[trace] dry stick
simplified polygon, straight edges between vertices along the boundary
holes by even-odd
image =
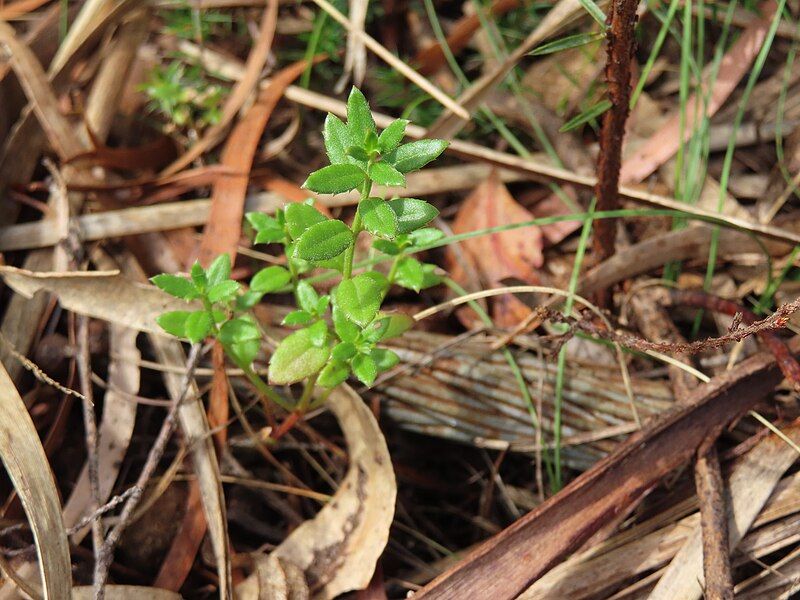
[[[704,309],[717,312],[731,316],[741,315],[742,321],[750,327],[742,329],[753,329],[767,348],[773,353],[783,374],[796,390],[800,390],[800,364],[792,355],[786,345],[773,330],[785,326],[789,317],[797,309],[800,304],[797,300],[781,306],[769,318],[758,321],[756,315],[751,311],[731,301],[723,299],[701,291],[672,290],[669,295],[669,300],[672,304]],[[768,323],[770,318],[776,327],[758,328],[753,325]]]
[[[87,452],[87,463],[91,495],[90,508],[93,514],[100,509],[98,437],[92,390],[91,371],[88,343],[88,317],[79,315],[77,332],[78,350],[76,360],[83,393],[82,403]],[[94,595],[98,600],[102,600],[104,593],[103,587],[99,582],[99,573],[100,557],[103,553],[104,539],[102,523],[102,519],[98,517],[92,521],[92,538],[95,557],[94,581]]]
[[[705,585],[705,597],[709,600],[733,600],[733,591],[729,547],[727,503],[725,499],[725,491],[714,439],[708,439],[699,447],[695,470],[695,481],[700,510],[703,552],[703,561]]]
[[[119,517],[119,521],[113,529],[109,532],[97,561],[95,572],[95,586],[103,586],[107,578],[109,568],[113,560],[114,549],[126,527],[131,520],[138,505],[149,480],[155,471],[166,448],[168,442],[177,425],[177,415],[189,389],[200,354],[201,344],[193,344],[187,360],[186,375],[183,382],[181,393],[172,405],[164,421],[156,439],[149,453],[144,466]]]
[[[596,185],[597,211],[615,210],[620,208],[619,187],[622,147],[629,110],[630,96],[631,65],[635,46],[634,31],[637,18],[636,11],[639,0],[612,0],[610,7],[607,35],[607,56],[605,75],[611,107],[604,115],[600,135]],[[616,219],[598,221],[594,226],[594,246],[599,262],[614,255]],[[598,293],[608,301],[608,290]]]

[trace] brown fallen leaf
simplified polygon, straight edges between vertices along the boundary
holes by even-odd
[[[535,226],[474,238],[460,242],[464,257],[471,262],[484,285],[491,287],[498,285],[503,279],[514,278],[533,284],[539,283],[539,279],[536,271],[543,263],[542,247],[543,243],[541,230]],[[517,203],[500,180],[495,170],[463,203],[453,224],[453,232],[457,234],[477,230],[533,220],[532,213]],[[512,326],[527,317],[531,310],[512,295],[495,297],[492,312],[496,325],[500,327]],[[452,278],[463,285],[467,282],[467,274],[452,250],[448,249],[448,260]],[[459,318],[472,321],[471,312],[462,312]]]
[[[307,600],[310,595],[303,571],[291,562],[279,559],[275,555],[253,554],[254,569],[253,575],[238,586],[236,590],[238,600]]]

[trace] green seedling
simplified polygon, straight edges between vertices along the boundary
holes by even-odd
[[[416,198],[395,197],[390,199],[372,193],[373,183],[382,186],[405,186],[405,174],[420,169],[438,157],[448,144],[441,140],[420,140],[402,144],[408,122],[399,118],[379,133],[364,95],[354,87],[347,102],[347,123],[329,113],[324,124],[323,137],[330,164],[310,174],[302,187],[314,192],[334,194],[358,190],[361,196],[352,224],[322,215],[311,202],[291,204],[273,214],[250,213],[245,216],[255,244],[281,244],[286,266],[267,266],[252,277],[248,289],[230,279],[231,265],[228,255],[220,256],[206,269],[195,263],[189,277],[165,274],[151,278],[154,284],[171,295],[189,301],[200,301],[202,309],[164,313],[157,323],[170,334],[196,343],[210,337],[219,340],[231,360],[241,368],[259,391],[289,410],[304,411],[325,399],[327,392],[353,376],[369,387],[379,374],[397,365],[399,357],[380,343],[406,332],[414,323],[407,315],[381,310],[390,286],[396,285],[418,292],[441,282],[434,265],[418,261],[411,253],[444,237],[439,230],[427,226],[439,213],[431,204]],[[264,382],[252,366],[262,346],[262,331],[251,310],[267,294],[292,293],[297,307],[286,316],[282,324],[296,329],[281,341],[269,359],[268,380]],[[354,274],[353,264],[356,241],[363,234],[371,237],[373,250],[392,258],[387,275],[371,268]],[[337,271],[341,279],[330,295],[318,293],[306,275],[321,268]],[[288,400],[271,387],[303,383],[303,390],[298,400]]]

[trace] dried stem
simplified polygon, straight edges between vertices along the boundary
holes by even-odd
[[[108,570],[113,560],[114,549],[126,527],[130,522],[141,499],[148,482],[154,473],[163,455],[169,440],[177,425],[177,415],[189,389],[200,354],[201,344],[193,344],[187,362],[186,372],[181,393],[172,404],[155,441],[149,453],[145,463],[125,505],[122,510],[117,524],[109,533],[106,539],[101,552],[98,556],[95,571],[95,587],[104,585],[108,575]]]
[[[637,17],[636,12],[639,0],[612,0],[608,18],[607,41],[607,58],[605,72],[608,96],[613,106],[604,114],[600,135],[597,174],[598,178],[595,188],[598,211],[614,210],[619,208],[619,185],[622,147],[627,119],[629,114],[631,67],[635,44],[634,31]],[[616,223],[614,219],[598,221],[595,225],[594,245],[598,262],[614,255]]]
[[[720,298],[701,291],[672,290],[670,294],[670,302],[673,304],[705,309],[732,316],[741,315],[741,320],[749,326],[735,331],[736,335],[748,330],[756,333],[767,348],[773,353],[782,372],[795,389],[800,389],[800,365],[774,330],[786,326],[789,317],[800,305],[797,300],[781,306],[772,315],[758,322],[757,316],[751,311],[731,301]],[[771,323],[766,329],[759,325]]]
[[[703,552],[703,561],[705,584],[705,598],[712,600],[733,600],[733,588],[729,550],[728,523],[724,486],[714,439],[709,439],[700,446],[695,467],[695,481],[700,510]]]
[[[83,396],[82,401],[87,453],[87,467],[90,486],[90,508],[93,514],[97,512],[100,506],[99,473],[98,438],[92,388],[90,360],[88,345],[88,317],[79,314],[77,318],[77,339],[78,351],[76,359]],[[93,547],[95,556],[94,591],[95,598],[102,600],[104,596],[104,590],[98,579],[98,567],[104,544],[104,535],[102,523],[102,519],[98,518],[91,521]]]

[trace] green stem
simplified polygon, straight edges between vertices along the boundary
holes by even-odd
[[[304,388],[296,409],[299,413],[303,414],[308,410],[310,402],[312,398],[318,376],[318,372],[308,378],[304,384]]]
[[[353,233],[353,239],[350,245],[345,252],[342,280],[350,279],[352,275],[354,253],[359,233],[363,230],[360,213],[357,209],[351,229]],[[360,200],[362,201],[368,198],[370,194],[372,182],[367,176],[362,187]]]
[[[288,412],[293,412],[293,407],[287,401],[274,390],[253,370],[251,366],[234,361],[242,370],[249,381],[255,386],[258,391],[275,403]]]

